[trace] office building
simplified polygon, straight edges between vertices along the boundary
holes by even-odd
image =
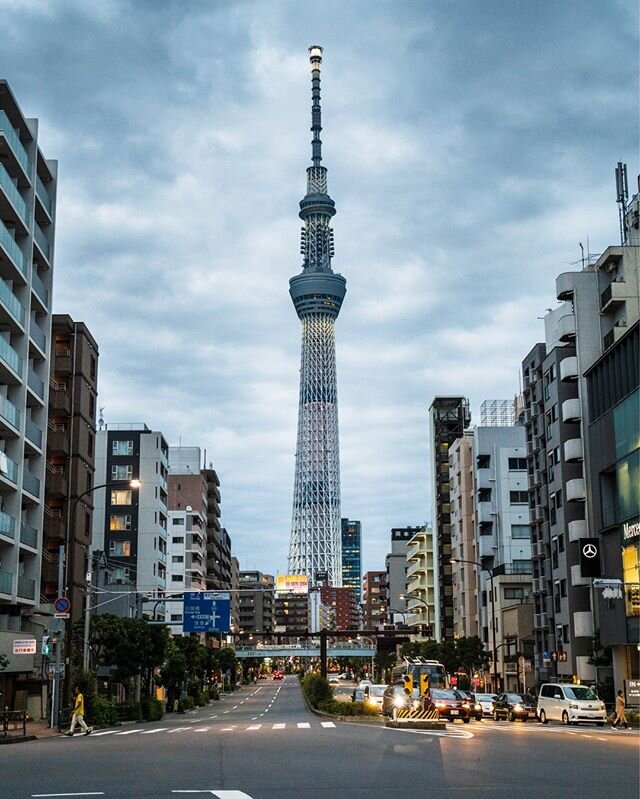
[[[432,502],[432,517],[435,543],[434,564],[436,595],[434,626],[434,635],[439,640],[452,641],[454,636],[453,597],[451,554],[451,532],[449,466],[449,448],[464,432],[471,420],[468,400],[461,396],[451,397],[440,396],[435,397],[429,409],[431,454]]]
[[[299,215],[304,223],[301,240],[302,272],[290,279],[290,294],[302,326],[302,336],[298,425],[295,464],[293,507],[289,554],[289,573],[307,575],[311,584],[315,583],[317,572],[326,573],[330,584],[337,587],[342,585],[339,443],[335,343],[335,325],[346,291],[346,280],[332,270],[332,258],[334,254],[333,233],[330,223],[335,211],[335,204],[327,192],[327,169],[321,165],[321,142],[320,71],[322,47],[311,47],[310,51],[312,74],[312,165],[307,170],[307,194],[300,203]]]
[[[239,619],[240,632],[270,634],[274,632],[274,616],[275,584],[273,576],[256,571],[239,570],[239,592],[238,597]]]
[[[382,629],[387,621],[388,612],[387,591],[387,575],[386,571],[367,571],[363,577],[363,629]]]
[[[38,144],[38,120],[25,117],[7,82],[0,79],[0,319],[2,330],[0,343],[0,654],[8,658],[8,664],[0,673],[0,689],[3,707],[26,709],[39,717],[42,688],[40,654],[14,654],[13,643],[16,639],[36,639],[39,653],[46,617],[34,615],[40,604],[41,565],[43,554],[44,485],[46,476],[47,412],[49,400],[51,335],[51,307],[56,209],[57,162],[45,158]]]
[[[362,543],[361,522],[342,518],[341,523],[342,557],[342,585],[354,590],[359,600],[361,595],[362,585],[362,578],[361,555]]]
[[[347,587],[322,586],[320,590],[321,606],[332,608],[335,621],[335,630],[359,630],[360,620],[359,594],[352,589]]]
[[[407,602],[405,598],[407,591],[407,569],[408,543],[413,536],[421,528],[408,526],[403,528],[391,528],[391,551],[385,557],[388,618],[393,621],[394,612],[404,612],[407,608]]]

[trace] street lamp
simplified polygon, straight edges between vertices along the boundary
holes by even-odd
[[[426,615],[427,637],[431,639],[431,635],[429,634],[430,624],[430,607],[427,601],[418,596],[415,593],[411,592],[406,594],[400,594],[400,599],[405,600],[410,600],[422,603],[426,610]]]
[[[493,633],[493,681],[494,683],[493,690],[497,692],[499,680],[497,670],[497,634],[495,620],[494,575],[494,570],[488,568],[478,561],[452,557],[450,560],[451,563],[465,563],[474,565],[484,571],[489,575],[490,582],[492,627]]]

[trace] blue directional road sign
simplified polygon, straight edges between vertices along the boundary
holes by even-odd
[[[230,631],[230,594],[226,592],[214,591],[203,591],[199,592],[184,592],[183,628],[183,632],[209,632],[226,633]]]

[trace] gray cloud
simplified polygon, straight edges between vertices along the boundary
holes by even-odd
[[[579,259],[578,240],[599,251],[618,239],[612,168],[620,157],[637,173],[637,6],[631,2],[486,2],[324,2],[321,13],[296,2],[43,1],[1,0],[0,74],[9,79],[26,115],[39,117],[43,152],[60,160],[54,308],[86,322],[100,344],[100,399],[108,421],[145,421],[176,443],[205,447],[221,478],[223,518],[244,568],[286,569],[294,461],[300,329],[288,296],[288,279],[299,270],[297,209],[309,160],[310,91],[306,47],[316,41],[326,47],[323,80],[324,155],[337,208],[335,269],[348,279],[348,294],[337,327],[342,465],[343,515],[363,520],[366,568],[382,568],[391,527],[429,519],[427,407],[436,392],[468,394],[475,412],[484,398],[511,397],[518,389],[519,360],[543,334],[538,317],[554,300],[554,277]]]

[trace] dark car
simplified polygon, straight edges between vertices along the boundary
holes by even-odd
[[[535,698],[527,694],[517,693],[501,693],[496,698],[494,702],[493,719],[497,721],[503,718],[513,722],[519,719],[523,721],[536,718],[536,702]]]
[[[456,689],[455,693],[459,694],[465,703],[468,704],[469,708],[470,717],[478,721],[481,721],[483,717],[483,707],[476,699],[475,695],[472,693],[464,690]]]
[[[382,702],[381,711],[382,715],[392,718],[396,710],[407,710],[410,706],[410,699],[405,693],[403,685],[392,685],[385,689],[382,696]]]
[[[430,689],[425,699],[425,709],[435,709],[438,714],[438,718],[453,721],[460,719],[465,723],[469,723],[471,716],[471,706],[467,699],[458,692],[454,690]]]

